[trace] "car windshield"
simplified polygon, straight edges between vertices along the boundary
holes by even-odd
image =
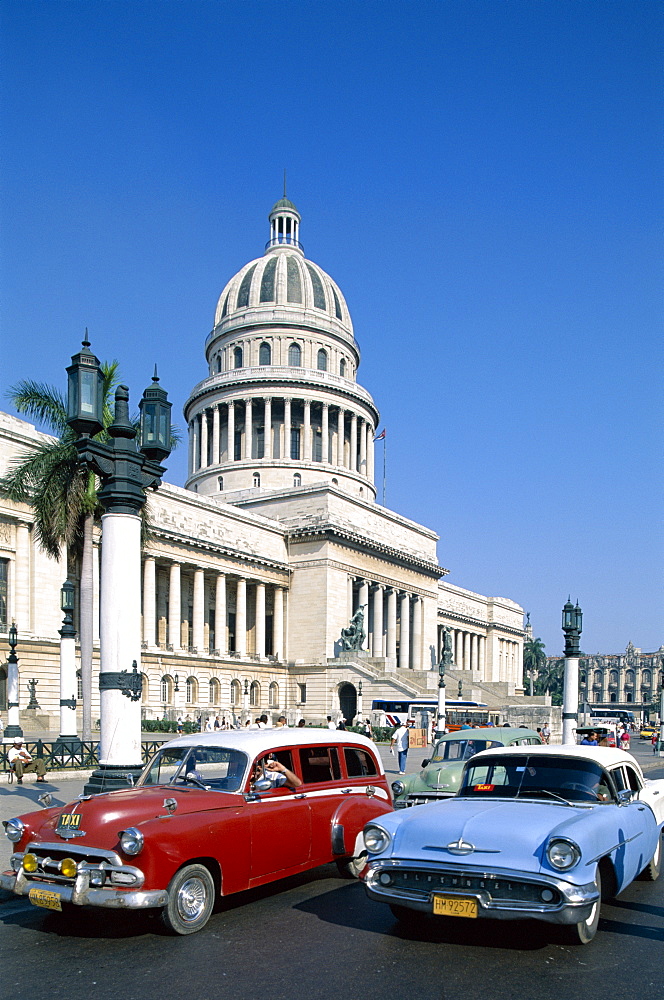
[[[586,802],[609,801],[612,796],[609,780],[601,766],[591,761],[563,757],[539,756],[510,756],[505,755],[484,758],[466,766],[459,795],[466,797],[534,798],[560,799],[570,802]]]
[[[433,755],[430,759],[433,764],[447,761],[467,760],[479,752],[487,749],[502,746],[500,742],[482,739],[456,739],[452,740],[441,740],[436,744]]]
[[[237,750],[221,747],[166,747],[159,750],[143,772],[138,783],[143,786],[147,785],[183,783],[209,787],[213,789],[233,792],[241,788],[249,759],[246,754]]]

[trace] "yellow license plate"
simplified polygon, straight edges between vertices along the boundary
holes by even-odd
[[[34,888],[31,888],[28,894],[30,902],[34,905],[51,910],[62,911],[61,898],[59,894],[51,891]]]
[[[433,900],[433,911],[434,915],[439,915],[459,917],[474,918],[478,918],[478,903],[476,899],[455,897],[440,895],[434,895]]]

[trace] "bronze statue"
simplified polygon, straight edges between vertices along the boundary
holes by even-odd
[[[349,651],[362,650],[366,636],[364,628],[364,611],[362,606],[355,612],[350,621],[349,626],[341,630],[341,640],[344,651]]]

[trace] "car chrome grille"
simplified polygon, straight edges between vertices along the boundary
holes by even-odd
[[[428,898],[432,892],[448,891],[453,893],[482,894],[493,900],[519,901],[525,903],[546,904],[554,907],[560,905],[562,899],[558,890],[547,884],[482,874],[480,875],[468,872],[449,873],[397,868],[376,870],[375,884],[377,889],[391,890],[396,889],[412,894],[413,898]],[[381,880],[381,875],[388,876],[390,880],[387,884]],[[543,899],[542,892],[548,895]]]

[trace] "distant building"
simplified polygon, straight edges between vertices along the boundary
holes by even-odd
[[[188,472],[185,489],[165,483],[149,500],[154,535],[143,554],[142,633],[143,712],[146,717],[222,714],[237,717],[257,709],[309,720],[369,713],[372,698],[436,697],[442,628],[452,628],[455,662],[453,697],[460,680],[463,696],[506,705],[522,694],[523,610],[514,600],[480,595],[445,582],[446,570],[437,563],[437,533],[375,503],[374,446],[380,415],[372,396],[356,381],[361,354],[343,293],[331,278],[305,256],[300,240],[300,214],[285,197],[269,212],[270,236],[263,255],[243,266],[223,289],[205,346],[206,376],[193,388],[184,408],[188,438]],[[67,573],[66,557],[54,562],[39,549],[31,510],[0,499],[0,632],[14,619],[18,627],[22,708],[27,702],[27,678],[36,677],[43,726],[50,719],[56,730],[60,699],[58,662],[59,592]],[[10,460],[48,439],[24,421],[0,413],[0,475]],[[366,637],[362,653],[342,653],[340,633],[358,609],[363,608]],[[6,707],[6,666],[0,666],[0,709]]]
[[[640,714],[658,698],[661,673],[664,668],[664,644],[655,652],[645,653],[629,641],[624,654],[584,654],[580,660],[579,681],[581,702],[587,701],[591,708],[624,709]],[[548,657],[549,665],[564,661],[556,657]]]

